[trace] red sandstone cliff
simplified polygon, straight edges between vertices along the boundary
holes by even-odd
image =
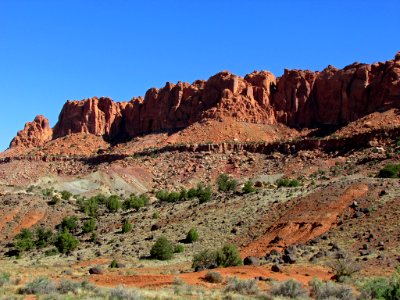
[[[40,146],[46,142],[52,139],[52,134],[53,132],[49,125],[48,120],[43,116],[40,115],[35,118],[33,122],[26,123],[24,129],[18,132],[16,137],[12,140],[10,144],[10,148],[17,147],[24,147],[26,148]]]
[[[54,138],[80,132],[91,133],[108,139],[129,138],[145,133],[183,128],[204,118],[222,119],[227,116],[243,122],[271,124],[281,123],[294,127],[303,127],[346,124],[375,111],[396,107],[400,107],[400,51],[394,59],[383,63],[376,63],[371,65],[355,63],[340,70],[330,66],[319,73],[306,70],[285,70],[283,76],[278,78],[266,71],[254,72],[242,78],[225,71],[212,76],[206,81],[197,80],[192,84],[180,82],[176,84],[168,83],[161,89],[152,88],[146,92],[145,98],[135,98],[128,102],[117,103],[108,98],[93,98],[80,101],[68,101],[63,108],[53,133]],[[39,145],[50,138],[48,125],[43,128],[35,121],[25,127],[11,143],[11,147],[22,145],[26,147]]]

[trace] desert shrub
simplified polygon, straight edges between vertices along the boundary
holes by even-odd
[[[400,299],[400,268],[398,267],[396,272],[392,276],[388,278],[377,278],[371,279],[366,281],[361,288],[361,292],[360,299],[392,300],[396,300]]]
[[[161,236],[163,237],[158,238],[155,243],[152,247],[150,253],[151,257],[160,260],[168,260],[173,258],[174,249],[174,245],[165,237]]]
[[[251,181],[247,181],[244,185],[242,191],[242,192],[246,194],[255,192],[256,190],[252,182]]]
[[[174,253],[183,253],[185,251],[185,247],[181,244],[176,244],[174,247]]]
[[[126,210],[130,209],[134,209],[138,210],[138,209],[147,205],[148,205],[149,201],[149,198],[145,195],[135,196],[137,195],[131,194],[129,198],[125,199],[122,206]]]
[[[87,215],[91,217],[97,217],[98,215],[98,203],[99,203],[96,197],[92,197],[88,199],[87,200],[83,199],[78,202],[81,211],[85,213]]]
[[[47,189],[43,189],[42,192],[43,196],[48,197],[52,196],[54,192],[54,188],[45,188]]]
[[[225,288],[225,292],[235,292],[246,295],[254,295],[258,293],[259,291],[258,284],[257,286],[257,281],[253,279],[247,280],[241,280],[235,277],[232,277],[227,279],[227,283]]]
[[[123,221],[122,228],[122,233],[127,233],[131,231],[132,229],[132,224],[128,221],[130,220],[126,219]]]
[[[77,247],[79,243],[78,241],[72,234],[67,231],[62,231],[64,232],[61,232],[56,236],[54,244],[60,253],[67,253],[73,250]]]
[[[16,241],[17,239],[15,246],[18,251],[27,251],[31,250],[35,247],[35,243],[33,239],[33,234],[30,230],[23,228],[20,233],[15,236]]]
[[[72,197],[72,193],[68,192],[70,191],[63,190],[65,191],[61,191],[61,198],[64,200],[68,200]]]
[[[75,230],[76,229],[78,225],[77,222],[78,220],[76,216],[73,216],[69,217],[64,217],[62,221],[58,226],[58,228],[60,231],[67,230],[71,232]]]
[[[344,285],[335,283],[331,281],[323,282],[315,279],[310,282],[312,296],[317,300],[321,300],[333,298],[333,299],[350,300],[354,299],[354,294],[353,296],[352,288]]]
[[[328,265],[332,270],[334,274],[335,279],[339,282],[343,282],[347,279],[351,277],[356,272],[360,271],[360,266],[353,260],[352,260],[348,254],[344,254],[343,258],[339,258],[332,261],[328,263]]]
[[[384,167],[384,168],[380,170],[377,176],[377,177],[382,178],[399,178],[400,174],[400,164],[389,164]]]
[[[53,282],[49,280],[50,279],[44,277],[40,277],[33,280],[33,281],[29,282],[23,287],[19,290],[20,294],[32,294],[36,295],[51,294],[57,291],[56,287]]]
[[[207,282],[214,283],[219,283],[223,282],[223,277],[220,273],[211,271],[208,271],[204,278]]]
[[[278,187],[278,188],[283,187],[298,187],[302,184],[296,179],[282,178],[278,180],[277,179],[276,183]]]
[[[167,191],[163,190],[156,192],[155,197],[156,195],[156,198],[160,201],[167,201],[169,193]]]
[[[139,300],[143,299],[138,293],[137,291],[129,289],[127,289],[122,286],[118,286],[118,287],[111,290],[109,299],[114,300]]]
[[[210,185],[206,186],[202,183],[199,183],[197,186],[196,192],[196,196],[199,200],[200,203],[204,203],[209,201],[211,199],[212,195],[212,190]]]
[[[152,216],[152,219],[158,219],[160,216],[159,212],[154,212]]]
[[[181,201],[186,200],[190,199],[189,198],[188,196],[188,192],[185,188],[181,188],[180,193],[180,199]]]
[[[110,264],[110,268],[118,268],[118,262],[114,259]]]
[[[219,250],[214,250],[206,249],[194,255],[192,262],[192,268],[194,268],[197,272],[197,270],[210,269],[218,267],[219,257],[223,256]]]
[[[45,256],[53,256],[59,254],[59,252],[57,248],[52,248],[50,249],[45,251]]]
[[[240,254],[236,246],[232,245],[225,245],[222,249],[221,251],[223,256],[221,257],[221,261],[219,262],[219,266],[227,267],[232,266],[238,266],[243,264],[243,262],[240,256]]]
[[[166,201],[169,202],[173,203],[174,202],[178,202],[180,199],[180,193],[178,192],[173,191],[169,193]]]
[[[58,205],[56,204],[60,203],[61,199],[59,195],[57,194],[55,195],[53,195],[51,199],[48,203],[50,205]]]
[[[82,286],[82,284],[78,282],[71,281],[66,279],[61,279],[57,287],[58,292],[62,294],[66,294],[71,293],[69,292],[76,293]]]
[[[36,238],[35,243],[37,247],[42,248],[46,247],[47,246],[51,243],[53,236],[53,234],[51,230],[44,227],[38,227],[36,230],[35,234]]]
[[[233,245],[225,245],[222,249],[212,250],[208,249],[204,250],[199,253],[193,256],[192,267],[197,270],[208,269],[219,267],[225,267],[242,265],[243,263],[240,257],[238,249]]]
[[[195,188],[190,188],[187,193],[187,197],[190,199],[197,197],[197,189]]]
[[[82,232],[85,233],[89,233],[95,231],[97,226],[96,224],[96,220],[93,218],[90,219],[85,221],[82,226]]]
[[[222,192],[233,191],[235,190],[238,184],[238,183],[236,180],[232,179],[226,174],[223,173],[218,176],[217,181],[218,190]]]
[[[283,282],[275,283],[269,292],[272,296],[280,296],[287,297],[291,299],[297,299],[303,297],[307,295],[306,291],[300,283],[292,279]]]
[[[109,212],[113,213],[118,211],[121,208],[121,204],[120,197],[116,195],[111,195],[107,200],[105,204],[106,204],[106,208],[107,208]]]
[[[193,229],[190,229],[186,236],[185,241],[185,242],[190,243],[192,243],[198,240],[199,239],[199,235],[196,229],[195,228],[191,228]]]
[[[10,275],[7,273],[0,272],[0,287],[2,287],[7,284],[9,283],[10,279]]]

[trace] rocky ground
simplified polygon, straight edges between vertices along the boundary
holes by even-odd
[[[155,289],[179,298],[179,293],[170,289],[182,288],[180,293],[189,293],[186,289],[187,285],[204,290],[191,293],[217,299],[223,297],[224,283],[207,283],[204,278],[207,271],[195,272],[190,264],[194,255],[204,249],[221,247],[228,243],[239,247],[242,258],[255,257],[250,266],[234,267],[215,270],[225,277],[235,276],[244,279],[256,279],[261,291],[269,291],[271,281],[293,278],[306,285],[314,276],[323,280],[332,279],[335,273],[329,265],[339,257],[350,257],[361,269],[353,278],[354,282],[367,276],[390,275],[400,260],[399,210],[400,188],[398,179],[383,179],[375,177],[386,164],[399,162],[397,139],[373,140],[370,146],[344,153],[339,151],[327,152],[318,149],[299,151],[286,155],[279,152],[264,154],[245,151],[196,152],[184,151],[170,151],[136,155],[101,163],[92,163],[77,159],[44,159],[16,158],[0,163],[1,200],[2,204],[0,223],[2,272],[8,272],[19,278],[17,286],[22,286],[35,277],[46,276],[56,280],[88,281],[98,286],[113,287],[120,285],[139,288],[151,298]],[[79,209],[78,201],[80,197],[101,194],[116,194],[126,198],[132,193],[149,195],[150,203],[143,208],[109,212],[103,207],[97,218],[96,240],[77,229],[74,233],[79,241],[79,246],[71,253],[48,256],[44,253],[52,247],[22,253],[19,258],[11,256],[15,236],[24,228],[34,229],[43,226],[54,231],[64,217],[76,216],[80,227],[89,217]],[[159,202],[155,196],[157,191],[195,187],[200,182],[212,185],[214,192],[210,201],[200,204],[197,199],[173,203]],[[148,259],[152,246],[159,236],[166,236],[172,241],[185,247],[184,252],[176,254],[170,262]],[[240,183],[236,192],[217,192],[216,179],[222,173],[228,173]],[[138,151],[144,150],[143,140],[138,140],[112,148],[108,153],[128,153],[129,146]],[[294,178],[302,184],[298,187],[276,187],[278,178]],[[199,240],[191,244],[182,242],[190,228],[196,228],[200,236]],[[241,184],[251,179],[256,186],[255,192],[248,194],[241,193]],[[61,191],[71,191],[72,196],[53,204],[51,200]],[[63,148],[57,140],[35,151],[66,148],[65,139]],[[133,224],[132,232],[121,233],[122,223],[126,218]],[[108,268],[112,260],[116,260],[124,267],[117,269]],[[100,267],[102,274],[90,275],[89,268]],[[34,153],[33,157],[43,157],[44,153]],[[85,140],[92,141],[97,139],[89,135]],[[99,142],[95,148],[107,146]]]

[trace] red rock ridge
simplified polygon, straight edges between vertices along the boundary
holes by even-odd
[[[243,78],[224,71],[212,76],[206,81],[198,80],[191,84],[180,82],[176,84],[168,83],[161,89],[153,88],[147,91],[144,100],[140,97],[127,102],[115,102],[108,98],[92,98],[79,101],[69,101],[64,105],[54,130],[53,138],[57,138],[74,133],[91,133],[109,140],[118,139],[128,139],[138,135],[165,130],[174,130],[186,127],[205,118],[222,119],[228,117],[241,122],[272,124],[280,123],[297,128],[327,125],[342,125],[376,111],[400,107],[400,51],[394,59],[383,63],[376,63],[371,65],[355,63],[340,70],[330,66],[319,73],[306,70],[286,70],[280,79],[267,71],[253,72]],[[29,146],[39,144],[48,138],[48,130],[34,129],[38,126],[34,124],[23,130],[26,134],[19,133],[10,146],[23,145]],[[38,141],[34,140],[37,135]]]
[[[53,130],[50,127],[49,122],[44,116],[40,115],[35,117],[34,122],[29,122],[25,124],[24,129],[18,132],[16,137],[12,140],[10,144],[10,148],[22,147],[26,148],[40,146],[52,139]]]

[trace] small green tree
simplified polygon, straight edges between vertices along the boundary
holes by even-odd
[[[174,253],[183,253],[185,251],[185,247],[181,244],[176,244],[174,247]]]
[[[193,228],[189,230],[185,239],[185,242],[190,243],[192,243],[198,240],[199,239],[199,235],[196,229]]]
[[[161,236],[161,237],[157,239],[155,243],[152,247],[150,253],[151,257],[160,260],[168,260],[173,258],[174,250],[174,245],[165,237]]]
[[[78,220],[76,216],[73,216],[69,217],[64,217],[62,221],[58,226],[59,229],[62,230],[67,230],[71,232],[75,230],[77,227],[78,226],[77,223]]]
[[[211,186],[205,186],[204,184],[200,183],[199,183],[197,187],[197,198],[198,198],[200,203],[204,203],[209,201],[211,199],[212,195],[212,191]]]
[[[389,164],[384,167],[384,168],[380,170],[377,176],[377,177],[382,178],[399,178],[400,176],[400,164]]]
[[[79,201],[80,205],[81,211],[85,213],[87,215],[91,217],[97,217],[98,215],[98,203],[99,203],[96,197],[92,197],[86,200],[82,200],[80,203]]]
[[[51,243],[53,236],[53,234],[51,230],[41,226],[37,228],[35,234],[36,238],[35,243],[38,248],[43,248],[47,246]]]
[[[77,239],[70,233],[67,231],[63,231],[58,234],[55,240],[54,244],[60,253],[66,253],[70,252],[75,249],[78,245],[79,243]]]
[[[61,198],[64,200],[68,200],[72,197],[72,193],[68,192],[70,191],[63,190],[65,191],[61,191]]]
[[[256,190],[252,182],[251,181],[247,181],[244,185],[242,191],[246,194],[255,192]]]
[[[116,195],[112,195],[107,199],[106,206],[109,212],[113,213],[118,211],[121,207],[121,204],[120,197]]]
[[[82,226],[82,232],[84,233],[88,233],[92,232],[96,230],[96,220],[93,218],[90,219],[85,221]]]
[[[31,250],[35,247],[35,243],[33,239],[33,234],[29,229],[23,228],[20,233],[15,236],[16,241],[17,239],[15,246],[19,251],[27,251]]]
[[[122,228],[122,233],[127,233],[131,231],[132,229],[132,224],[128,221],[130,220],[126,219],[123,221]]]
[[[223,258],[221,262],[220,263],[221,266],[225,267],[234,266],[238,266],[243,264],[243,262],[240,256],[240,254],[236,246],[232,245],[225,245],[222,249]]]
[[[232,179],[226,174],[223,173],[219,175],[217,179],[218,190],[222,192],[233,191],[235,190],[238,184],[238,183],[236,180]]]
[[[134,195],[136,194],[131,194],[129,198],[125,199],[123,203],[123,208],[126,210],[131,209],[135,209],[137,210],[149,204],[149,198],[145,195],[143,194],[139,196]]]

